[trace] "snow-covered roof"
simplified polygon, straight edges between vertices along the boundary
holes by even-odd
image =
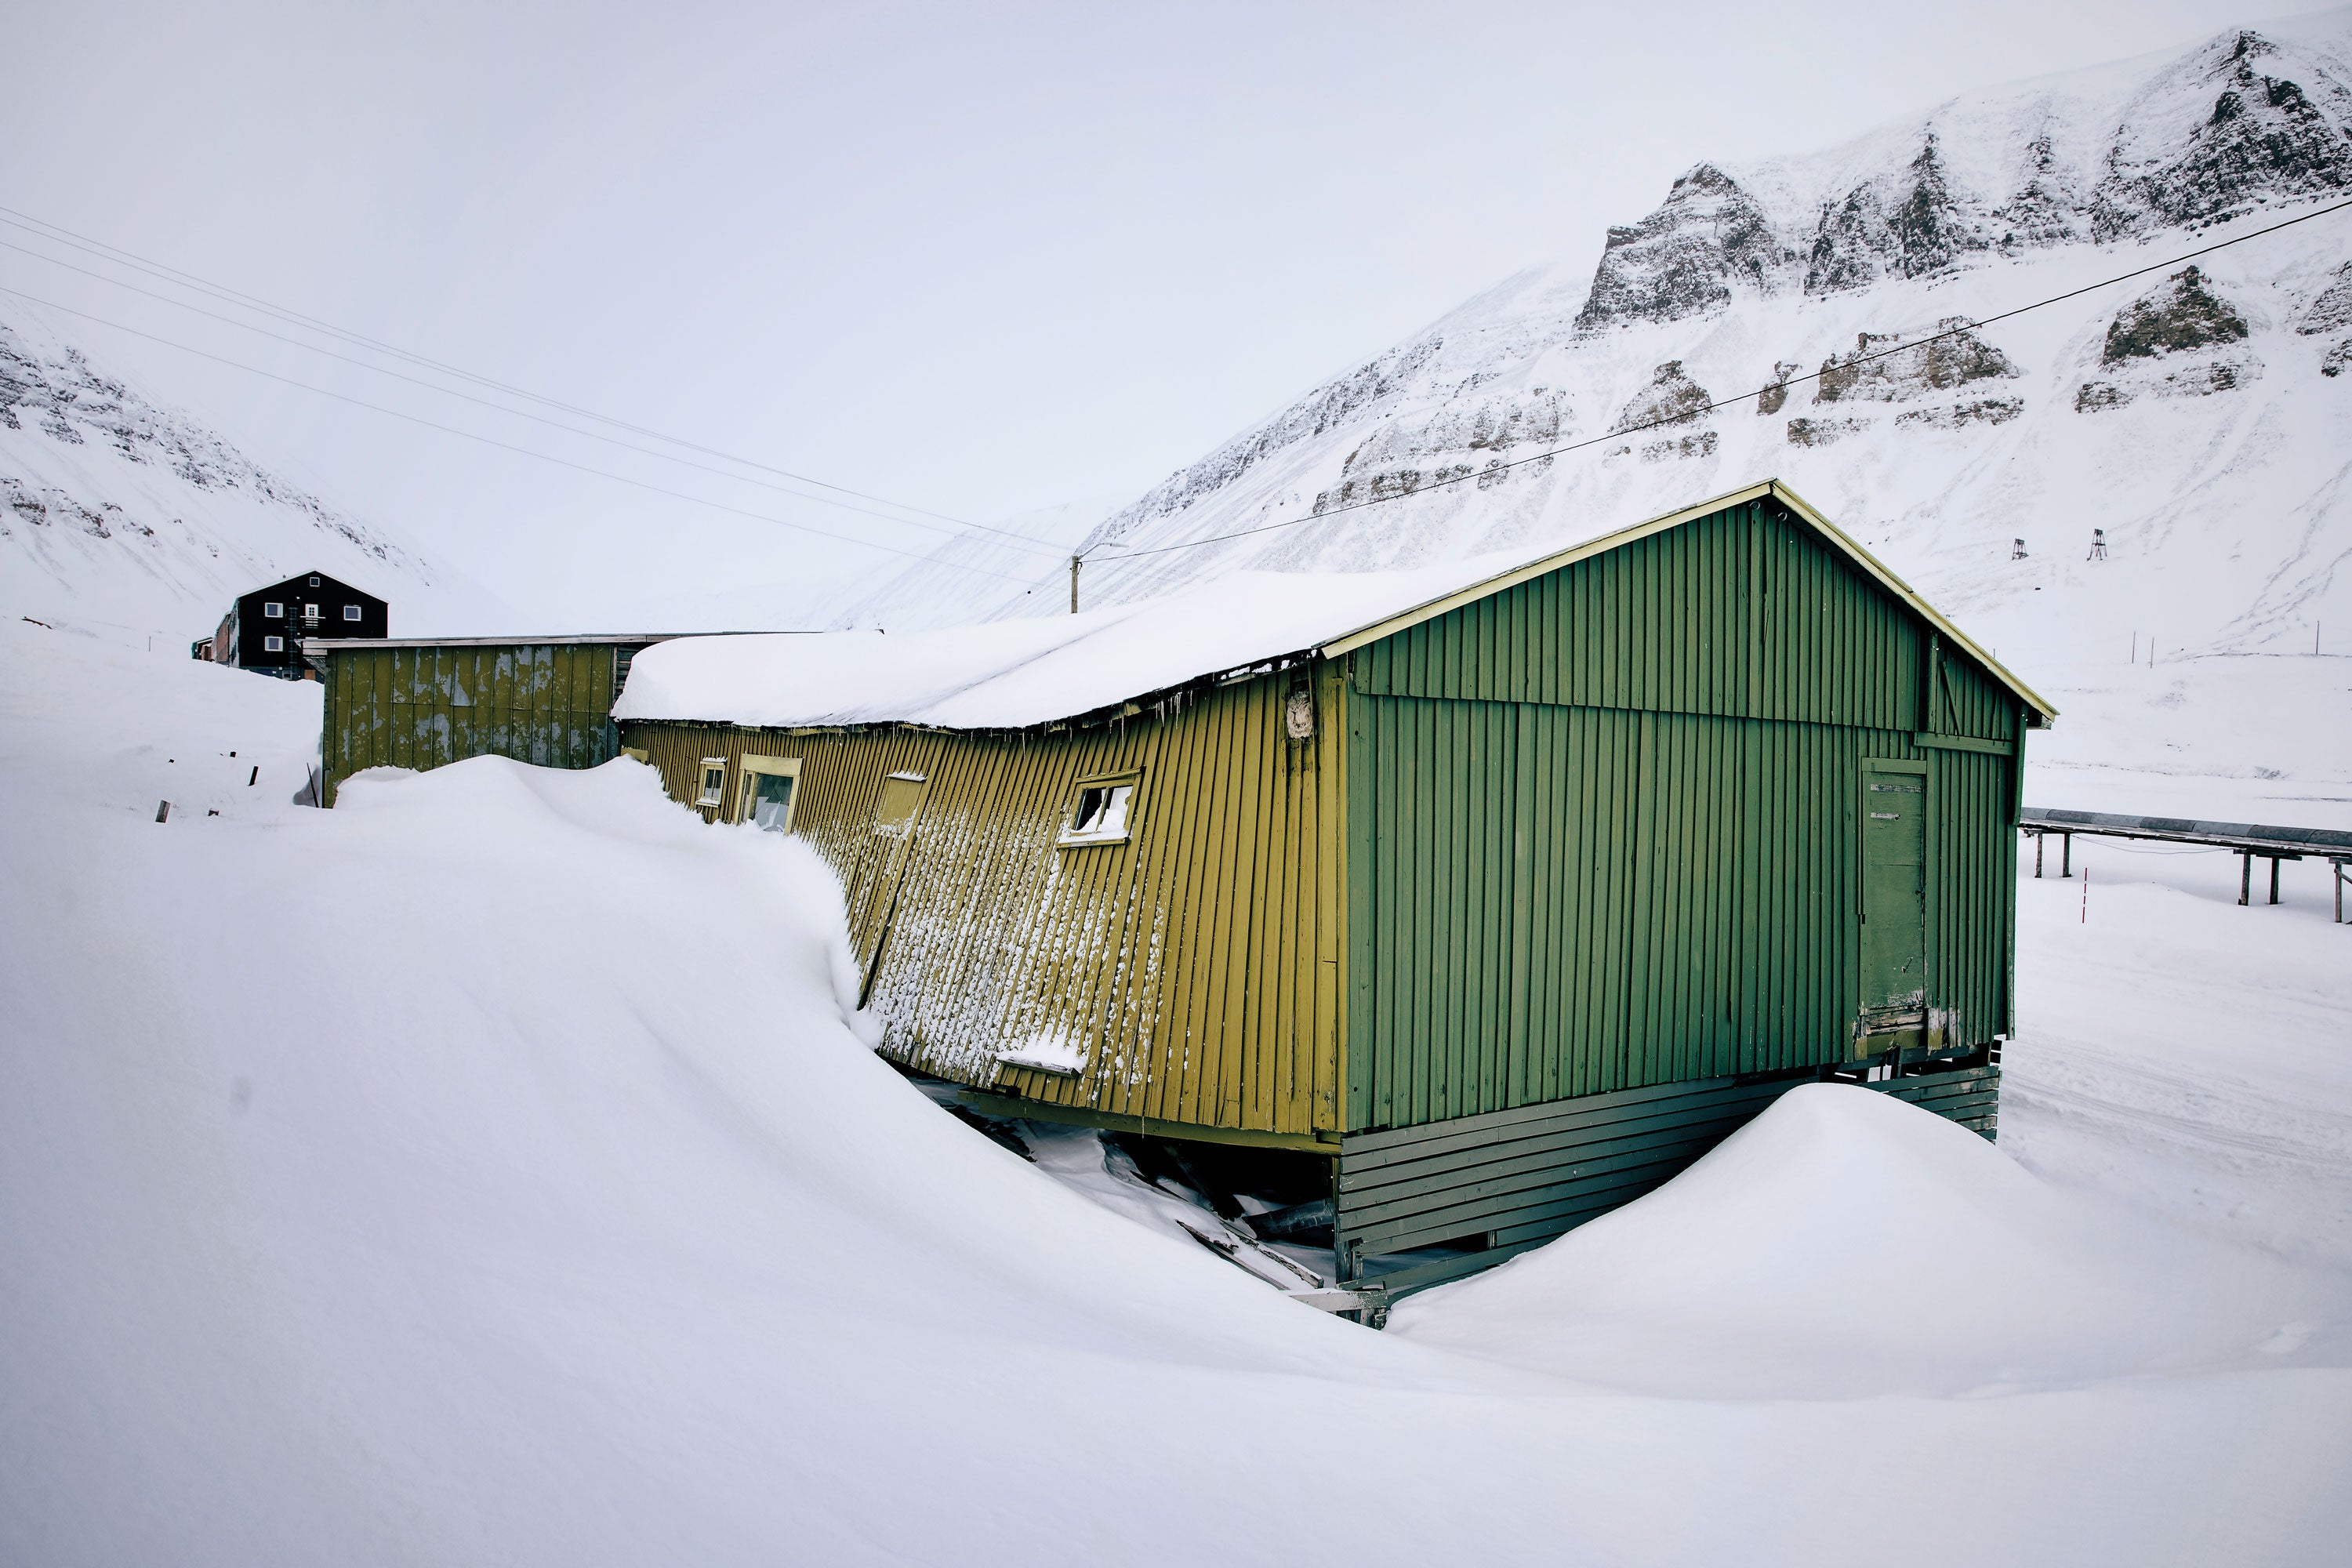
[[[1085,714],[1193,680],[1312,648],[1408,605],[1448,593],[1482,574],[1480,563],[1464,562],[1429,572],[1362,574],[1235,574],[1200,582],[1166,596],[1063,616],[914,632],[861,631],[734,635],[677,639],[647,648],[634,659],[614,718],[728,722],[758,727],[821,727],[898,721],[948,729],[1020,729]]]
[[[813,728],[897,722],[947,729],[1022,729],[1088,714],[1192,681],[1306,652],[1341,653],[1579,560],[1748,500],[1774,496],[1976,658],[2046,721],[2054,711],[1853,542],[1777,481],[1769,480],[1630,526],[1606,529],[1533,560],[1486,555],[1411,572],[1297,574],[1238,573],[1199,582],[1169,595],[1065,616],[1023,619],[913,633],[875,631],[725,635],[669,640],[637,654],[614,713],[615,719],[719,722],[766,728]]]

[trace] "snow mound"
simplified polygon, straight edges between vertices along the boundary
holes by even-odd
[[[1391,1327],[1423,1342],[1600,1382],[1671,1394],[1833,1398],[1891,1393],[1968,1394],[2066,1387],[2115,1376],[2263,1361],[2318,1341],[2347,1348],[2329,1298],[2263,1255],[2168,1230],[2045,1183],[1973,1133],[1900,1100],[1853,1086],[1801,1086],[1667,1186],[1486,1276],[1402,1302]]]

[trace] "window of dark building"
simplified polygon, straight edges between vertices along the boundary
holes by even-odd
[[[359,622],[362,618],[362,608],[356,605],[347,605],[342,607],[342,619],[347,622]]]
[[[264,642],[265,652],[283,652],[285,644],[283,636],[271,635],[265,637]]]
[[[264,603],[263,611],[265,617],[275,618],[282,617],[285,613],[284,605],[280,602],[272,601]]]
[[[311,587],[317,587],[320,585],[320,578],[317,575],[311,575],[308,580],[308,585]]]

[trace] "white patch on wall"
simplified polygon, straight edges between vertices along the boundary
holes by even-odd
[[[1067,1076],[1077,1076],[1086,1065],[1086,1053],[1078,1044],[1059,1034],[1039,1033],[1029,1037],[1014,1046],[998,1053],[998,1059],[1003,1065]]]

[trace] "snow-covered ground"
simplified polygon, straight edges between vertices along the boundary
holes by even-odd
[[[2237,909],[2227,859],[2085,848],[2093,880],[2023,884],[2022,1003],[1999,1149],[1865,1090],[1804,1089],[1661,1193],[1488,1276],[1415,1298],[1378,1334],[1299,1306],[1180,1236],[1134,1223],[940,1111],[863,1047],[841,1015],[837,894],[798,845],[698,823],[633,763],[562,774],[491,760],[351,786],[332,814],[289,805],[315,738],[317,690],[12,623],[0,637],[0,1563],[2340,1563],[2352,1512],[2352,928],[2330,925],[2319,875],[2289,866],[2283,907]]]

